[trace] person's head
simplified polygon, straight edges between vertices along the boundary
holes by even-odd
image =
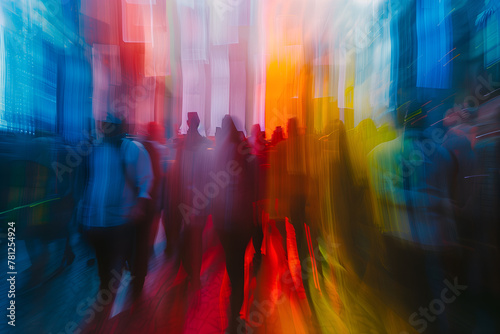
[[[377,131],[377,130],[376,126],[374,122],[371,118],[368,118],[363,120],[357,125],[356,129],[362,140],[368,140],[376,135]]]
[[[125,127],[125,120],[123,116],[119,114],[115,113],[108,112],[106,119],[101,122],[101,126],[100,128],[101,132],[105,138],[117,138],[123,135]]]
[[[261,128],[259,124],[254,124],[252,127],[251,132],[251,136],[257,138],[261,135]]]
[[[283,140],[283,131],[281,126],[277,126],[273,132],[271,140],[271,145],[275,145],[279,142]]]
[[[164,133],[164,129],[163,126],[156,122],[151,122],[149,123],[148,124],[148,137],[150,140],[158,142],[163,144],[165,141]]]
[[[221,139],[224,140],[231,139],[235,140],[239,138],[239,134],[237,129],[231,116],[229,115],[225,115],[222,121],[221,132]]]
[[[200,124],[200,120],[197,112],[189,112],[187,116],[187,124],[190,130],[197,130]]]
[[[221,127],[216,127],[215,132],[215,142],[217,146],[221,141],[221,136],[222,132],[221,131]]]

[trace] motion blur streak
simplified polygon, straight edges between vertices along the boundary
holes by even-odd
[[[16,328],[4,318],[0,327],[25,333],[494,333],[500,333],[500,3],[495,0],[0,0],[0,262],[12,264],[16,284],[7,286],[8,271],[0,271],[1,291],[16,287],[15,297],[0,293],[0,310],[15,301]]]

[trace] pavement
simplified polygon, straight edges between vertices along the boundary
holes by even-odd
[[[192,292],[186,281],[186,275],[183,269],[177,267],[174,259],[168,259],[164,253],[166,243],[162,227],[157,235],[143,292],[140,298],[133,300],[129,284],[130,274],[125,272],[121,278],[121,286],[113,303],[108,303],[106,294],[99,294],[99,281],[93,253],[77,232],[71,236],[71,245],[76,256],[74,262],[66,266],[61,266],[65,240],[54,240],[49,245],[50,257],[42,280],[34,285],[29,276],[30,261],[23,241],[17,240],[16,327],[12,327],[3,322],[0,327],[0,333],[193,333],[223,333],[227,323],[227,313],[230,290],[228,277],[225,268],[224,253],[215,233],[210,219],[204,231],[203,242],[204,253],[201,274],[202,289]],[[240,332],[246,327],[247,333],[272,333],[283,330],[283,320],[288,318],[286,328],[293,328],[293,332],[308,332],[307,328],[309,310],[302,287],[287,294],[287,301],[279,306],[273,293],[278,275],[289,264],[283,249],[283,240],[276,226],[268,226],[265,240],[267,253],[264,257],[259,273],[255,276],[252,269],[253,247],[251,242],[247,249],[245,275],[245,302],[242,311],[248,323],[242,322]],[[2,284],[0,292],[2,296],[7,294],[7,284]],[[1,298],[0,308],[7,307],[7,298]],[[4,242],[0,246],[2,254],[7,254],[6,246]],[[6,274],[2,273],[1,280],[6,281]]]

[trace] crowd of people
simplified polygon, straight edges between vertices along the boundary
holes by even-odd
[[[444,280],[452,281],[458,277],[473,286],[469,302],[481,304],[484,291],[495,291],[487,282],[498,276],[498,270],[489,267],[499,259],[495,252],[498,229],[494,223],[498,210],[492,207],[486,210],[480,200],[490,182],[485,180],[486,148],[477,147],[470,118],[461,117],[470,109],[454,108],[445,117],[445,127],[427,127],[423,121],[405,120],[400,129],[386,126],[377,129],[369,118],[348,132],[341,120],[330,123],[322,136],[304,133],[295,117],[288,121],[285,139],[281,128],[276,129],[269,143],[258,125],[254,126],[248,139],[236,127],[230,115],[225,116],[213,142],[198,133],[200,122],[197,113],[188,113],[188,134],[176,138],[169,147],[175,151],[175,159],[165,163],[168,146],[162,145],[160,125],[150,124],[149,138],[141,143],[125,138],[124,120],[112,115],[102,124],[104,138],[89,159],[86,185],[81,206],[84,235],[95,248],[102,288],[109,284],[112,269],[118,271],[128,264],[134,277],[134,293],[140,294],[147,273],[149,254],[160,220],[164,226],[167,243],[165,254],[176,259],[186,273],[190,288],[195,291],[201,288],[202,242],[203,231],[210,214],[224,251],[231,290],[228,331],[234,333],[239,324],[244,297],[244,257],[250,240],[254,249],[253,272],[258,272],[261,261],[265,225],[270,219],[283,229],[288,221],[293,228],[298,255],[303,274],[302,283],[311,309],[316,303],[313,290],[318,290],[333,278],[346,289],[339,296],[345,306],[355,302],[348,291],[361,282],[375,291],[385,289],[375,283],[386,272],[406,292],[391,299],[389,292],[383,297],[410,311],[439,295]],[[445,312],[434,324],[439,332],[453,331],[452,312]],[[320,325],[322,318],[312,311],[311,323]],[[409,115],[417,106],[409,104],[405,113]],[[479,214],[483,227],[474,229]],[[481,281],[468,280],[472,274]],[[288,248],[284,231],[285,253]],[[356,328],[355,321],[346,321]],[[409,298],[403,303],[401,295]]]
[[[471,305],[477,330],[497,328],[498,294],[498,207],[498,137],[495,131],[481,130],[474,121],[477,111],[467,108],[456,107],[447,111],[441,127],[429,126],[423,121],[407,118],[418,106],[408,103],[403,122],[377,128],[370,118],[347,130],[340,119],[330,123],[321,135],[302,130],[296,118],[288,119],[285,138],[282,127],[277,127],[269,142],[259,125],[254,125],[248,138],[236,126],[231,116],[226,115],[213,140],[199,134],[200,120],[196,112],[187,113],[188,132],[169,141],[164,140],[162,125],[149,123],[147,137],[139,139],[128,136],[125,117],[111,113],[99,124],[100,139],[96,139],[72,175],[73,222],[77,223],[81,234],[95,252],[101,288],[114,291],[116,272],[131,270],[133,298],[140,296],[148,274],[148,264],[158,229],[163,227],[166,238],[165,256],[185,271],[190,292],[202,289],[200,277],[203,254],[203,231],[210,217],[223,250],[231,289],[228,313],[227,333],[235,333],[241,330],[245,297],[245,257],[248,247],[253,247],[252,273],[257,276],[265,255],[266,230],[271,223],[281,232],[286,259],[291,246],[297,250],[302,288],[311,310],[309,330],[321,327],[332,314],[324,311],[327,304],[341,319],[337,327],[360,333],[374,327],[387,332],[401,318],[419,332],[458,333],[465,327],[455,318]],[[443,287],[453,281],[456,290],[466,285],[467,293],[458,301],[435,316],[419,312],[419,307],[443,296]],[[74,257],[68,243],[67,257]],[[371,320],[359,321],[360,311],[363,317]]]

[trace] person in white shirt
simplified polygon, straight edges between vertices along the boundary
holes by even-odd
[[[124,138],[124,131],[123,120],[108,112],[108,117],[101,123],[101,130],[104,136],[101,142],[96,145],[89,156],[87,167],[87,181],[83,197],[80,204],[80,219],[82,226],[83,234],[95,250],[101,284],[101,289],[106,289],[113,292],[112,281],[112,272],[121,272],[127,258],[132,245],[132,238],[137,224],[144,220],[149,203],[153,177],[152,167],[148,153],[140,143]]]

